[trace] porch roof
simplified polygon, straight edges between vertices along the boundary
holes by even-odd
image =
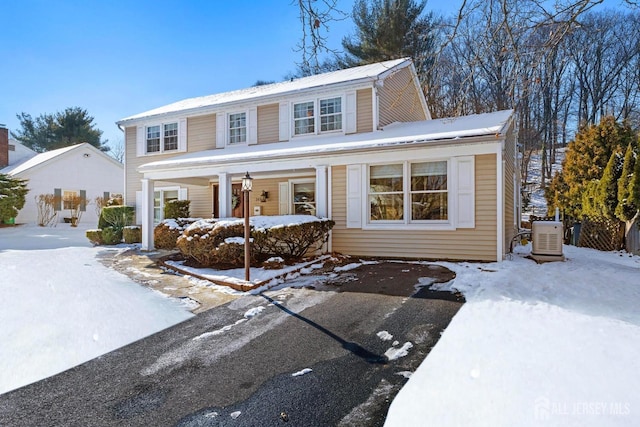
[[[323,138],[308,138],[284,142],[199,151],[141,165],[137,170],[142,173],[163,170],[176,170],[213,165],[232,164],[236,162],[267,161],[284,158],[319,157],[331,154],[341,154],[355,151],[382,149],[407,144],[426,144],[441,141],[447,141],[452,143],[461,142],[466,138],[488,136],[494,135],[498,138],[503,138],[514,110],[503,110],[497,112],[415,122],[397,123],[386,126],[383,130],[375,132],[349,135],[330,135]]]

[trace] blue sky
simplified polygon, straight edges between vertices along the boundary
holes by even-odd
[[[20,129],[16,114],[26,112],[35,117],[77,106],[87,110],[111,144],[124,140],[122,133],[115,124],[118,119],[187,98],[249,87],[259,80],[281,80],[294,69],[301,56],[295,49],[301,34],[297,3],[289,0],[237,1],[153,0],[3,0],[0,9],[2,20],[0,28],[0,122],[14,131]],[[330,45],[339,49],[342,38],[354,30],[350,18],[330,27]],[[428,0],[427,9],[442,12],[459,4],[456,0]],[[350,14],[353,0],[339,0],[340,7]]]

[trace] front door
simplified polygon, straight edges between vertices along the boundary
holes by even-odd
[[[232,184],[232,200],[231,204],[232,210],[232,216],[238,218],[244,218],[244,210],[243,195],[241,190],[242,188],[242,184]]]

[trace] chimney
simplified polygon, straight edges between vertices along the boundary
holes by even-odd
[[[0,169],[8,166],[9,162],[9,149],[8,134],[9,134],[8,130],[4,125],[0,124]]]

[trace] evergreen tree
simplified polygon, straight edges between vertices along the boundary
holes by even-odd
[[[34,120],[31,115],[23,112],[17,115],[22,129],[17,132],[11,132],[12,136],[26,146],[37,152],[43,152],[81,143],[88,143],[103,151],[107,151],[111,148],[106,145],[107,141],[101,141],[102,131],[96,128],[93,122],[94,118],[88,115],[87,111],[79,107],[66,108],[63,112],[41,115]]]
[[[604,170],[595,194],[595,202],[601,216],[610,219],[616,218],[615,213],[618,203],[618,181],[621,175],[622,169],[623,158],[619,150],[612,153]]]
[[[613,117],[609,116],[602,119],[601,124],[584,127],[569,144],[562,167],[561,178],[553,179],[546,194],[548,206],[560,206],[567,215],[578,218],[585,214],[583,210],[583,194],[588,184],[592,181],[601,179],[608,162],[615,151],[621,152],[629,144],[636,144],[636,137],[633,131],[629,126],[618,123]]]
[[[631,203],[635,205],[638,210],[640,210],[640,159],[636,158],[636,159],[630,184],[630,199]],[[636,211],[636,216],[638,215],[638,211]]]
[[[623,221],[629,221],[633,219],[638,210],[638,203],[632,199],[632,181],[634,177],[634,169],[636,165],[636,161],[632,144],[629,144],[625,153],[621,175],[618,184],[618,204],[615,211],[616,217]]]
[[[0,174],[0,222],[8,220],[16,217],[20,209],[24,208],[26,194],[28,193],[27,184],[26,180],[14,178],[4,174]]]
[[[421,82],[426,83],[434,61],[436,49],[435,24],[436,20],[432,13],[422,15],[426,4],[426,0],[417,2],[413,0],[357,0],[353,8],[352,17],[357,28],[355,37],[344,37],[342,44],[347,54],[342,60],[344,66],[348,67],[407,57],[411,57]]]

